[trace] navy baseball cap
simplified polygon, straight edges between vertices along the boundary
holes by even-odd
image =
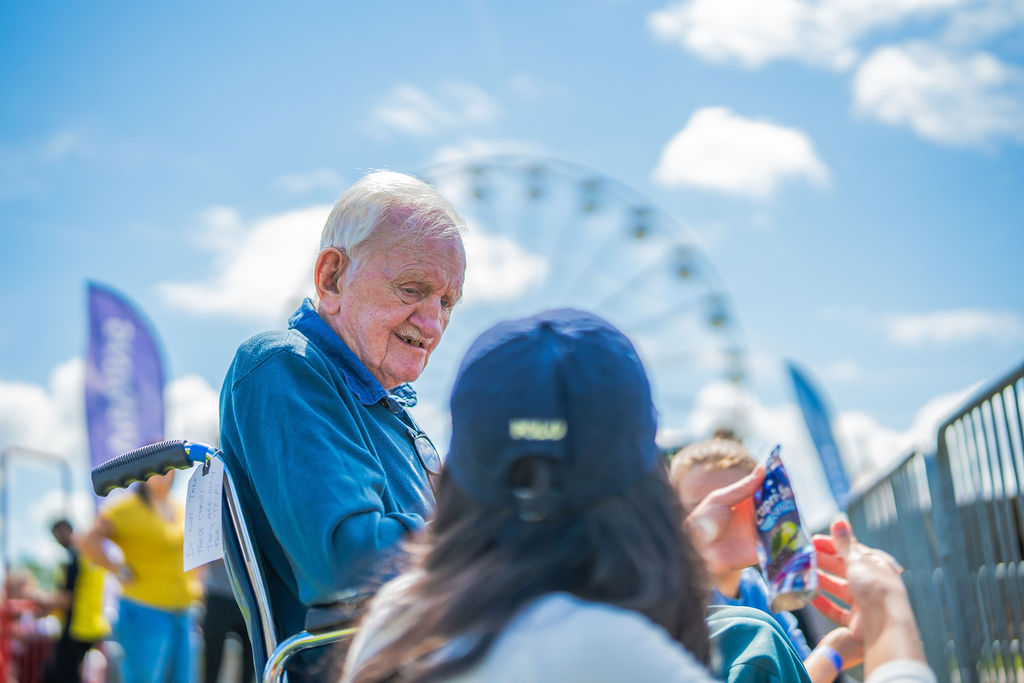
[[[649,383],[638,354],[627,337],[608,322],[591,313],[570,309],[546,311],[531,317],[499,323],[477,338],[461,363],[451,398],[452,434],[446,466],[455,485],[479,502],[503,507],[516,504],[511,478],[513,467],[524,458],[540,458],[550,462],[560,508],[574,511],[619,493],[660,464],[660,452],[655,442],[656,422]]]

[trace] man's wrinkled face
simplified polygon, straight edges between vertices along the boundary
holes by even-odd
[[[327,316],[327,321],[385,389],[419,378],[448,324],[453,307],[461,296],[465,270],[465,255],[461,239],[457,237],[444,239],[431,238],[384,243],[362,255],[358,263],[352,263],[340,282],[340,306],[335,314]]]

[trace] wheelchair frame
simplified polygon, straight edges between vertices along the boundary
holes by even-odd
[[[328,620],[311,628],[307,614],[307,628],[279,642],[260,558],[235,487],[233,476],[219,449],[204,444],[182,440],[171,440],[148,445],[116,457],[92,470],[93,487],[97,495],[105,496],[111,491],[175,469],[189,469],[196,464],[202,464],[211,458],[219,458],[224,465],[224,478],[222,496],[231,527],[222,529],[225,562],[235,596],[246,622],[252,647],[255,670],[262,670],[262,680],[267,683],[286,680],[285,665],[297,653],[310,648],[346,640],[355,635],[356,627],[340,628],[337,622]]]

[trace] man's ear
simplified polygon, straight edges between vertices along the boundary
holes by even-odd
[[[321,309],[328,314],[336,313],[340,305],[340,297],[342,290],[343,277],[352,261],[343,250],[336,247],[328,247],[321,251],[317,258],[314,269],[314,282]]]

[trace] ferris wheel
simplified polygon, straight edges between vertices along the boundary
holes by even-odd
[[[424,168],[418,175],[441,193],[467,221],[467,272],[463,298],[421,378],[415,383],[422,405],[416,414],[429,413],[430,432],[439,447],[447,443],[447,401],[459,362],[475,336],[500,320],[528,315],[551,308],[574,307],[594,312],[609,320],[633,340],[649,374],[665,447],[703,434],[688,434],[688,420],[699,390],[715,381],[743,384],[745,351],[740,328],[724,289],[708,260],[675,220],[632,189],[604,175],[579,166],[544,157],[498,155],[446,163]],[[719,426],[736,429],[743,421],[738,404],[724,407]]]

